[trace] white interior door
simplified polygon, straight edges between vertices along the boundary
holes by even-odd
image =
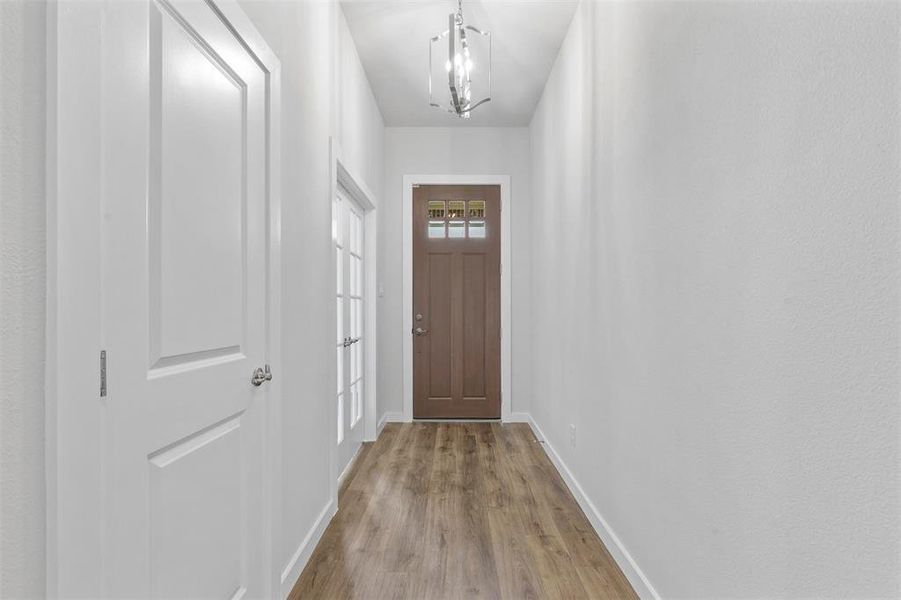
[[[333,231],[336,251],[337,347],[336,357],[337,367],[337,422],[338,472],[343,473],[360,447],[363,437],[362,414],[363,410],[365,313],[364,308],[364,213],[344,194],[339,192],[333,204]]]
[[[202,598],[262,597],[268,595],[265,444],[268,383],[252,384],[252,373],[267,362],[267,76],[219,10],[209,3],[190,0],[146,0],[109,4],[104,23],[103,70],[102,318],[102,341],[107,353],[108,385],[103,418],[103,589],[105,597]]]

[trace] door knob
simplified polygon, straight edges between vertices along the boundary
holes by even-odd
[[[427,329],[425,330],[420,327],[417,327],[414,331],[415,335],[420,336],[424,335],[428,333]]]
[[[259,387],[266,381],[271,381],[273,377],[270,368],[270,367],[267,363],[264,368],[259,367],[255,369],[252,375],[251,381],[252,385]]]

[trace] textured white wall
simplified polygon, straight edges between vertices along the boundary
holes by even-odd
[[[388,413],[401,413],[403,409],[403,335],[411,335],[403,330],[403,253],[402,234],[403,175],[412,174],[441,174],[460,175],[473,174],[506,175],[511,176],[512,316],[512,341],[513,412],[528,412],[530,392],[530,351],[528,335],[530,312],[530,294],[529,275],[530,249],[529,238],[531,194],[529,135],[527,128],[509,128],[449,127],[445,128],[389,127],[385,130],[384,170],[384,191],[379,218],[378,281],[384,289],[384,296],[378,299],[378,419]]]
[[[531,125],[533,156],[532,273],[532,415],[658,592],[665,598],[786,597],[898,597],[901,591],[901,534],[899,508],[899,191],[899,72],[900,4],[895,2],[797,3],[762,2],[591,2],[581,5]],[[577,425],[576,446],[570,445],[569,424]]]
[[[44,174],[45,144],[45,3],[36,1],[10,0],[0,2],[0,598],[34,598],[44,596],[45,584],[44,386],[45,280],[46,223]]]

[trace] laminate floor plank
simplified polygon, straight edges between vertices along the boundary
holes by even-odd
[[[602,543],[527,424],[419,422],[387,425],[376,443],[365,444],[340,489],[338,510],[290,594],[291,600],[344,599],[447,600],[470,598],[523,600],[596,598],[602,600],[638,598]]]

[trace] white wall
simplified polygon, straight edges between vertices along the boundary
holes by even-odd
[[[0,598],[43,597],[45,586],[44,388],[45,280],[46,223],[44,169],[46,151],[45,128],[46,52],[45,48],[46,14],[44,2],[9,0],[0,2]]]
[[[402,230],[403,176],[408,174],[491,175],[507,175],[511,176],[512,314],[512,411],[528,412],[530,393],[530,349],[527,334],[530,319],[529,278],[530,249],[529,240],[531,194],[529,171],[529,134],[527,128],[478,128],[468,127],[426,128],[401,128],[389,127],[385,129],[384,162],[384,192],[379,217],[378,282],[385,294],[378,299],[378,419],[388,414],[397,419],[403,411],[403,335],[411,335],[403,330],[403,257]]]
[[[282,165],[283,245],[283,389],[282,506],[280,555],[274,558],[278,569],[288,567],[329,501],[332,487],[328,449],[335,444],[334,406],[335,398],[334,324],[335,320],[333,250],[331,235],[331,194],[330,136],[339,134],[346,165],[373,190],[381,186],[382,121],[353,48],[349,44],[336,2],[246,1],[241,4],[280,60],[282,69]]]
[[[352,175],[363,180],[374,195],[382,192],[383,168],[384,121],[362,65],[342,9],[338,11],[338,63],[336,87],[336,107],[338,111],[335,127],[341,150],[341,162],[352,171]],[[377,204],[379,199],[375,197],[370,200]]]
[[[332,93],[330,53],[332,40],[333,7],[325,3],[281,3],[245,2],[243,7],[282,63],[282,172],[283,242],[282,323],[283,405],[281,529],[281,553],[274,558],[276,568],[288,568],[297,550],[330,498],[330,475],[327,450],[332,442],[329,405],[333,378],[331,353],[325,352],[334,337],[329,323],[334,307],[326,289],[310,282],[326,282],[331,277],[329,151]]]
[[[899,37],[899,3],[622,2],[582,3],[530,127],[533,155],[532,274],[532,416],[586,493],[660,595],[667,598],[781,597],[897,597],[901,592],[901,529],[899,525],[899,177]],[[577,425],[575,448],[570,443],[569,424]]]

